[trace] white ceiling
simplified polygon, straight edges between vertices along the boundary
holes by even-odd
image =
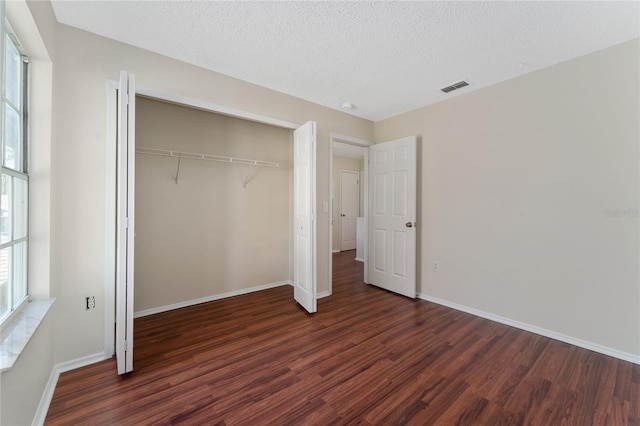
[[[640,2],[372,2],[320,1],[291,2],[145,1],[78,1],[52,0],[53,8],[59,22],[101,35],[336,109],[348,101],[356,107],[348,113],[372,120],[379,120],[623,42],[640,36]],[[438,89],[463,79],[471,85],[447,95]]]

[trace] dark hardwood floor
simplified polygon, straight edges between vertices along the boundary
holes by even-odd
[[[402,424],[433,425],[640,425],[640,366],[486,320],[421,300],[411,300],[362,283],[362,264],[353,260],[353,251],[334,255],[333,296],[319,300],[319,313],[309,316],[293,302],[293,288],[286,286],[141,318],[135,321],[135,372],[119,378],[113,359],[61,374],[45,424],[118,424],[129,425],[148,424],[249,425],[342,424],[385,425]]]

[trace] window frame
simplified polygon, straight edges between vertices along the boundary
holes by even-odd
[[[30,299],[29,284],[29,217],[29,195],[30,191],[29,162],[29,58],[7,19],[3,15],[2,20],[2,46],[0,53],[3,57],[1,74],[2,78],[0,84],[0,118],[3,124],[3,130],[0,136],[0,176],[7,176],[11,184],[11,199],[8,203],[11,217],[10,228],[10,239],[0,244],[0,253],[7,249],[10,253],[7,266],[9,275],[7,292],[8,304],[8,311],[0,313],[0,330],[10,323],[21,310],[26,306]],[[19,114],[20,122],[19,128],[20,142],[20,156],[19,163],[12,168],[5,164],[6,135],[5,130],[6,116],[8,107]],[[6,81],[7,67],[5,45],[7,41],[11,43],[19,55],[20,105],[16,106],[9,98],[5,85]],[[21,208],[15,207],[17,181],[22,181],[24,185],[23,201],[25,206]],[[15,238],[16,222],[17,213],[22,216],[24,231],[23,236]],[[24,246],[21,261],[16,260],[16,255]],[[25,292],[16,300],[14,295],[16,291]],[[2,202],[0,198],[0,207]]]

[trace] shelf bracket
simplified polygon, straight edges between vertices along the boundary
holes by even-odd
[[[176,186],[179,182],[179,174],[181,162],[181,156],[178,156],[178,160],[176,173],[175,180]]]
[[[249,169],[246,176],[245,177],[243,183],[243,188],[246,188],[247,186],[247,185],[251,179],[252,176],[251,175],[252,167],[256,164],[255,161],[249,165]]]

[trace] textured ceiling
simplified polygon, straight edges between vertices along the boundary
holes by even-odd
[[[640,2],[272,2],[154,1],[76,1],[52,0],[58,22],[98,34],[336,109],[348,101],[356,107],[348,113],[372,120],[378,120],[464,93],[638,37],[640,33]],[[438,89],[463,79],[471,85],[447,95]]]

